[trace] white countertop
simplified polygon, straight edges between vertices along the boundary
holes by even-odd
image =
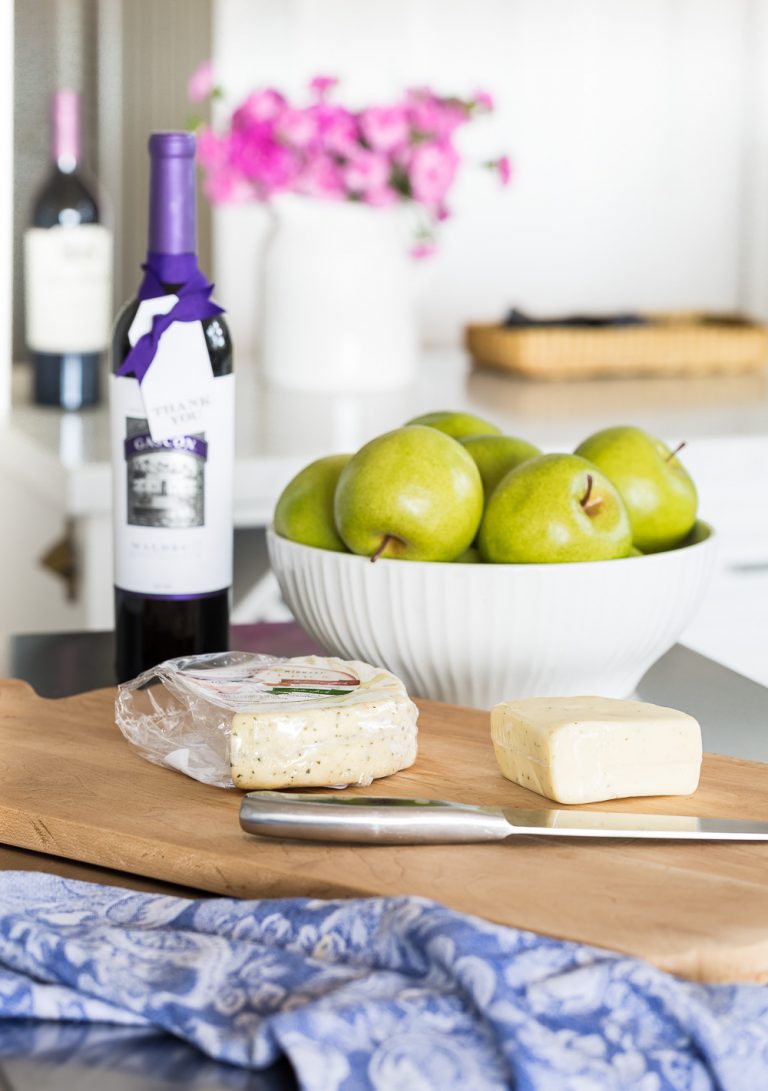
[[[418,382],[411,389],[377,394],[331,393],[320,395],[266,389],[257,382],[253,365],[238,364],[235,524],[243,529],[267,525],[278,495],[289,478],[315,456],[359,448],[362,443],[424,411],[445,408],[469,409],[550,450],[567,450],[595,430],[615,423],[635,423],[670,441],[688,440],[684,461],[698,486],[701,515],[718,528],[719,570],[693,627],[685,635],[685,642],[737,670],[766,681],[766,582],[768,578],[768,506],[764,503],[768,461],[768,383],[764,374],[717,377],[535,383],[488,371],[472,371],[460,351],[425,353]],[[111,624],[111,482],[107,406],[74,414],[30,405],[28,368],[15,368],[14,407],[10,421],[0,431],[0,468],[8,481],[14,481],[17,499],[28,491],[53,524],[71,521],[81,563],[82,579],[76,627],[106,628]],[[30,551],[28,587],[39,588],[35,557],[48,544],[28,530],[12,539]],[[29,607],[23,597],[17,608],[25,618]]]
[[[236,525],[253,526],[267,523],[277,495],[289,477],[311,459],[328,453],[355,450],[374,435],[398,426],[417,413],[444,408],[468,409],[495,422],[506,432],[523,436],[547,449],[569,449],[591,432],[614,423],[631,422],[673,441],[768,435],[768,382],[764,373],[721,377],[614,380],[536,383],[485,370],[471,370],[468,359],[458,349],[425,352],[418,381],[410,388],[380,393],[307,393],[268,388],[259,383],[253,363],[238,363],[236,500]],[[4,437],[6,454],[15,447],[37,463],[37,477],[47,467],[51,487],[64,490],[68,515],[104,514],[110,507],[109,426],[106,406],[74,413],[30,405],[28,369],[18,364],[14,370],[14,408]]]

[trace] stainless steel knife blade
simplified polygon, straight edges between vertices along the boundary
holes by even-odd
[[[710,817],[646,814],[589,810],[580,807],[528,809],[489,807],[451,801],[294,792],[257,791],[246,794],[240,808],[240,825],[246,831],[259,836],[329,842],[385,844],[430,844],[493,841],[522,835],[538,836],[683,840],[726,840],[741,841],[768,840],[768,822]]]

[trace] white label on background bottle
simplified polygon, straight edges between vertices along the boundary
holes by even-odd
[[[208,424],[205,430],[159,441],[151,439],[139,382],[134,378],[111,376],[111,423],[115,534],[115,585],[122,590],[170,598],[205,594],[230,587],[232,579],[232,490],[234,451],[232,424],[234,409],[234,374],[213,379]]]
[[[27,345],[35,352],[56,354],[102,352],[110,341],[112,303],[111,294],[112,236],[107,228],[99,224],[85,224],[76,226],[32,227],[26,231],[24,240],[26,331]]]

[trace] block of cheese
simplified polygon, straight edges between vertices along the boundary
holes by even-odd
[[[404,684],[392,673],[361,662],[311,656],[284,661],[263,671],[259,678],[263,690],[254,697],[251,689],[250,707],[239,710],[232,719],[230,742],[231,777],[236,787],[252,790],[318,786],[368,785],[376,778],[387,776],[413,764],[417,750],[417,707],[409,700]]]
[[[691,794],[698,786],[702,756],[701,732],[697,720],[681,711],[636,701],[584,696],[565,698],[529,698],[496,704],[491,713],[491,733],[498,766],[506,778],[560,803],[581,804],[631,796]]]

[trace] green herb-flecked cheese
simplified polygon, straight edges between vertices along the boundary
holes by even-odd
[[[308,657],[305,662],[312,667],[351,671],[360,681],[352,692],[335,695],[318,692],[315,698],[305,692],[285,693],[278,707],[274,704],[234,714],[230,742],[231,773],[235,786],[246,790],[370,784],[374,779],[394,773],[413,764],[417,751],[417,710],[401,681],[389,672],[358,661],[345,661],[334,658]]]

